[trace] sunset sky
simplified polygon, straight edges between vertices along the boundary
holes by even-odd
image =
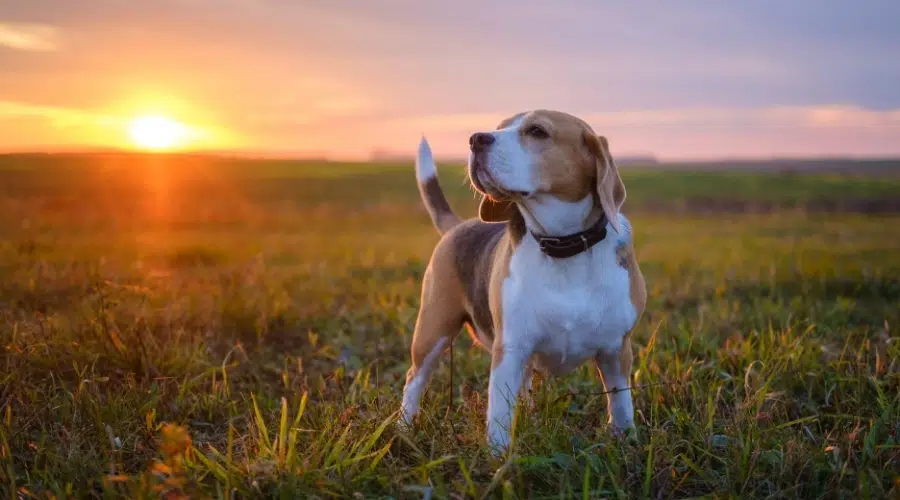
[[[529,108],[556,108],[580,115],[607,137],[618,154],[654,154],[664,159],[822,155],[900,156],[900,1],[774,0],[735,2],[685,0],[672,2],[642,0],[633,2],[496,0],[492,1],[252,0],[4,0],[0,4],[0,150],[64,149],[99,146],[130,147],[130,120],[146,115],[160,115],[183,123],[190,132],[185,143],[192,148],[283,154],[327,154],[337,157],[366,156],[374,147],[410,153],[424,132],[438,155],[465,155],[468,135],[494,126],[505,116]]]

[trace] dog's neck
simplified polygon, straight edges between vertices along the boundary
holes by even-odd
[[[533,233],[548,236],[563,236],[580,232],[592,226],[603,216],[602,211],[596,206],[593,195],[589,195],[577,202],[569,202],[560,200],[550,195],[540,194],[517,203],[527,229]]]

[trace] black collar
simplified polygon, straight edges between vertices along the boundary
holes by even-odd
[[[601,217],[594,225],[581,232],[563,236],[554,237],[541,235],[531,232],[532,236],[538,241],[541,251],[547,255],[554,258],[566,258],[574,256],[586,251],[606,237],[607,233],[606,227],[607,221],[606,217]]]

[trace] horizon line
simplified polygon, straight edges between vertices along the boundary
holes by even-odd
[[[84,146],[86,147],[67,147],[29,148],[0,150],[0,156],[81,155],[117,154],[143,156],[201,156],[244,159],[303,161],[323,161],[331,163],[387,163],[409,161],[414,161],[416,153],[401,153],[375,148],[366,155],[342,155],[331,152],[307,153],[233,149],[187,149],[163,151],[150,151],[126,148]],[[739,155],[707,157],[661,158],[652,153],[626,153],[617,155],[617,163],[659,165],[689,163],[698,163],[702,164],[728,162],[742,163],[749,162],[858,161],[868,162],[879,161],[900,161],[900,155],[873,155],[861,154],[839,155],[812,155],[804,154],[790,155],[761,155],[755,156]],[[467,155],[436,155],[435,160],[444,163],[458,163],[467,161]]]

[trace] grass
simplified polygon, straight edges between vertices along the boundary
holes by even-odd
[[[640,434],[634,443],[610,437],[598,378],[587,365],[566,377],[538,381],[535,408],[519,410],[513,453],[501,460],[491,459],[483,442],[488,360],[464,335],[454,344],[453,401],[447,362],[436,371],[413,433],[401,434],[390,424],[398,407],[424,267],[437,237],[419,203],[410,166],[219,162],[207,159],[149,156],[75,159],[6,157],[0,163],[0,497],[156,498],[163,492],[197,498],[366,497],[690,498],[889,498],[900,493],[900,308],[900,215],[779,210],[771,213],[663,214],[647,203],[719,195],[747,201],[889,197],[899,193],[897,177],[626,171],[629,199],[625,207],[636,229],[636,249],[650,289],[647,311],[635,332],[635,405]],[[471,216],[476,205],[459,172],[446,165],[440,175],[458,213]]]

